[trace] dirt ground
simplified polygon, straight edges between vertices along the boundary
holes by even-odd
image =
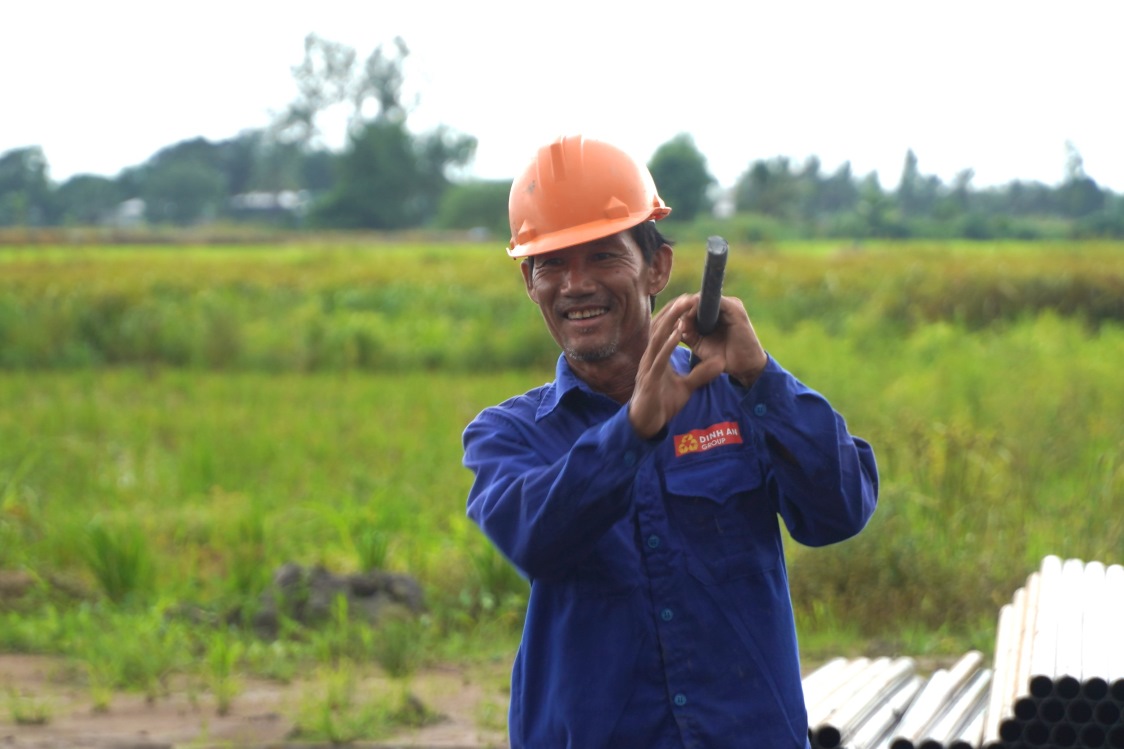
[[[189,689],[172,687],[170,695],[149,703],[141,695],[115,694],[107,712],[94,712],[91,693],[81,685],[61,659],[38,656],[0,654],[0,749],[305,749],[331,745],[293,737],[294,717],[318,697],[310,683],[295,682],[287,685],[266,681],[243,680],[229,715],[218,716],[212,695],[201,693],[192,700]],[[412,677],[410,692],[441,718],[434,724],[376,741],[358,741],[347,744],[355,749],[506,749],[507,682],[510,666],[506,662],[468,668],[446,667],[426,670]],[[48,718],[39,726],[15,720],[14,707],[31,714],[40,705]],[[923,672],[952,664],[952,658],[918,660]],[[361,683],[361,688],[388,686],[373,674]],[[806,674],[818,664],[806,664]]]
[[[264,747],[307,747],[315,745],[305,740],[290,738],[301,702],[310,700],[309,684],[243,680],[229,715],[218,716],[212,696],[204,693],[193,700],[187,691],[171,690],[171,695],[149,703],[140,695],[115,694],[106,713],[93,712],[90,692],[67,677],[62,660],[38,656],[0,655],[0,749],[181,749]],[[500,749],[508,746],[504,729],[507,696],[502,686],[506,681],[508,664],[497,664],[470,672],[456,668],[433,669],[414,675],[409,689],[426,707],[442,716],[437,723],[375,742],[355,742],[350,746],[371,748]],[[43,712],[47,720],[38,726],[15,720],[16,708],[25,713]]]

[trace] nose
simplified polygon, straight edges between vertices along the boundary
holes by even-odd
[[[563,294],[570,296],[580,296],[591,292],[594,286],[593,278],[585,264],[579,260],[575,260],[567,265],[563,278],[562,289]]]

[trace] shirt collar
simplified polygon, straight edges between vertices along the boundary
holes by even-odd
[[[574,373],[567,361],[564,354],[560,354],[556,364],[555,380],[544,389],[536,414],[536,421],[540,421],[555,411],[568,393],[577,390],[592,396],[606,397],[593,391],[591,387]],[[686,373],[689,368],[688,362],[690,353],[688,349],[679,346],[672,354],[672,365],[679,373]]]
[[[573,372],[568,363],[564,354],[560,354],[556,364],[555,380],[544,391],[536,413],[536,421],[541,420],[554,412],[568,393],[574,390],[581,390],[588,393],[593,393],[592,389]]]

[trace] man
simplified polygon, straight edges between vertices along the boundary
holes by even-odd
[[[871,447],[848,433],[844,422],[823,397],[802,385],[765,352],[739,299],[723,297],[717,330],[701,338],[694,325],[698,294],[678,297],[653,317],[654,298],[669,281],[674,253],[653,222],[669,214],[647,170],[613,145],[571,136],[544,147],[510,191],[511,256],[521,258],[526,290],[562,351],[553,382],[483,411],[464,431],[465,465],[475,473],[467,513],[531,584],[523,639],[513,669],[509,727],[512,749],[715,747],[806,748],[807,721],[778,514],[795,540],[815,547],[857,534],[875,510],[878,475]]]

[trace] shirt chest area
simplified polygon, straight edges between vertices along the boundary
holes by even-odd
[[[639,564],[649,577],[677,577],[687,573],[698,583],[712,585],[775,566],[780,547],[776,510],[767,490],[766,471],[752,442],[746,439],[736,421],[707,421],[702,426],[669,435],[671,445],[640,465],[631,488],[631,512],[618,538],[622,541],[630,530],[635,542],[616,545],[611,539],[605,552],[632,555],[635,548]]]
[[[588,580],[606,580],[626,587],[641,580],[687,580],[693,584],[715,585],[775,567],[782,553],[775,504],[768,491],[767,468],[756,437],[747,431],[734,408],[718,408],[683,414],[673,420],[659,446],[636,463],[627,489],[629,511],[599,540],[581,575]]]

